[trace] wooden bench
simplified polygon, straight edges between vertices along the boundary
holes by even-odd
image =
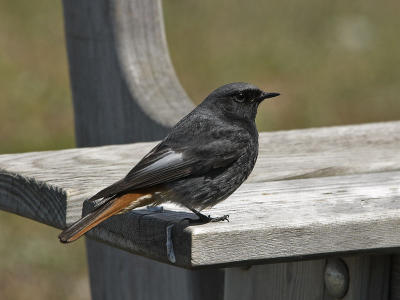
[[[393,122],[264,133],[260,133],[260,155],[255,169],[246,183],[228,199],[209,211],[213,215],[230,214],[230,222],[189,225],[186,219],[196,217],[184,209],[168,204],[162,210],[140,209],[127,214],[113,217],[88,233],[86,241],[93,299],[353,299],[400,299],[398,248],[400,244],[400,121]],[[15,213],[61,229],[79,218],[86,199],[100,189],[122,177],[155,143],[149,141],[161,139],[172,125],[194,107],[179,84],[170,61],[165,40],[160,2],[140,0],[64,1],[66,34],[75,112],[76,137],[78,146],[87,148],[5,155],[0,155],[0,209]],[[101,146],[106,144],[121,144],[125,145]]]

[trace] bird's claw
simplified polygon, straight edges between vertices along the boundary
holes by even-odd
[[[209,215],[205,215],[196,210],[192,208],[189,208],[193,213],[197,215],[199,219],[190,221],[190,223],[206,223],[213,222],[228,221],[229,223],[229,215],[225,215],[220,217],[212,217]]]
[[[200,219],[194,219],[186,218],[188,219],[190,224],[204,224],[212,222],[228,221],[229,223],[229,215],[225,215],[220,217],[211,217],[209,214],[208,216],[204,215],[200,215],[199,218]]]
[[[229,215],[224,215],[220,217],[212,217],[209,215],[208,217],[210,221],[208,222],[216,222],[225,221],[229,222]]]

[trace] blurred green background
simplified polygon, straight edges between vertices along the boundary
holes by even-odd
[[[400,41],[398,37],[400,1],[390,0],[379,3],[371,0],[337,1],[306,0],[302,1],[280,0],[260,1],[164,0],[164,7],[167,35],[171,54],[179,79],[196,104],[214,88],[224,83],[235,81],[248,81],[268,90],[281,92],[282,96],[262,107],[257,120],[260,130],[274,130],[392,120],[400,118],[399,84],[400,72]],[[61,2],[48,0],[0,0],[0,153],[8,153],[74,147],[73,118],[66,57]],[[89,299],[89,293],[83,240],[69,246],[60,245],[57,240],[58,231],[26,219],[0,212],[0,299]]]

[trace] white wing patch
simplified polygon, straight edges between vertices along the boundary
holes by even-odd
[[[180,162],[183,160],[182,157],[182,153],[178,153],[173,151],[170,151],[162,158],[158,160],[146,167],[139,171],[142,173],[143,172],[145,173],[154,171],[168,168],[168,166],[171,166],[176,164],[176,162]]]

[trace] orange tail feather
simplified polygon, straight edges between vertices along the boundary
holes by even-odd
[[[62,243],[66,243],[73,242],[84,234],[91,229],[105,220],[114,215],[119,213],[128,207],[131,209],[142,206],[150,204],[152,201],[151,193],[150,195],[139,193],[130,193],[117,198],[111,199],[96,210],[83,217],[79,220],[60,233],[59,238]]]

